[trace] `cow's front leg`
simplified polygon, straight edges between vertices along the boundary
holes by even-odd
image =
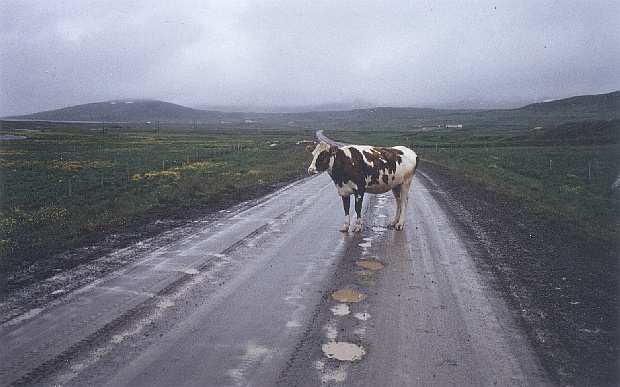
[[[344,222],[340,229],[341,232],[348,232],[350,223],[350,217],[349,213],[350,209],[350,196],[342,196],[343,206],[345,214],[344,221]]]
[[[353,232],[361,232],[363,228],[362,215],[362,210],[363,198],[364,194],[362,193],[359,193],[355,194],[355,209],[357,217],[356,221]]]

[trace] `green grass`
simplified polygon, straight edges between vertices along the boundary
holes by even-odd
[[[436,163],[483,183],[491,189],[505,194],[536,216],[560,219],[572,224],[595,239],[614,244],[620,236],[620,194],[611,190],[611,186],[620,173],[620,143],[577,145],[568,145],[560,141],[533,146],[539,138],[523,132],[505,133],[487,133],[449,132],[445,131],[417,133],[387,132],[381,133],[339,132],[333,136],[342,141],[383,145],[403,145],[412,146],[424,161]]]
[[[5,274],[56,253],[96,241],[111,233],[117,233],[142,222],[177,214],[189,209],[212,208],[247,199],[275,184],[288,181],[303,174],[307,168],[308,154],[303,144],[296,144],[301,140],[312,138],[313,132],[252,131],[187,133],[183,134],[125,133],[104,136],[97,132],[72,130],[28,133],[29,141],[0,142],[0,271]]]

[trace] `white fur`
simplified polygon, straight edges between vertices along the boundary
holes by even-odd
[[[350,224],[350,217],[349,215],[345,215],[344,220],[344,222],[340,229],[341,232],[348,232]]]
[[[357,233],[362,231],[363,229],[363,222],[361,218],[357,218],[353,229],[354,230],[352,231]]]

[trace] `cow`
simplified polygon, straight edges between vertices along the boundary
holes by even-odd
[[[342,199],[345,214],[344,223],[339,231],[348,232],[350,224],[350,194],[355,196],[355,209],[357,217],[353,232],[361,232],[363,227],[362,217],[361,213],[364,193],[380,194],[392,190],[397,203],[396,214],[387,227],[402,230],[404,225],[409,189],[418,164],[418,157],[414,151],[404,146],[388,147],[378,147],[363,145],[351,145],[337,146],[320,141],[312,153],[313,158],[307,172],[312,175],[325,171],[330,175]]]

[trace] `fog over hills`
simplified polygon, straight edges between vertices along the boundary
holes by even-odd
[[[239,112],[196,109],[168,102],[153,100],[116,100],[78,105],[55,110],[46,111],[10,118],[19,119],[61,121],[82,121],[137,122],[158,121],[180,123],[229,124],[255,122],[278,125],[295,123],[300,126],[311,127],[319,125],[330,128],[373,127],[378,129],[401,128],[412,128],[440,123],[464,124],[468,127],[483,127],[492,125],[518,127],[527,127],[585,120],[610,120],[620,118],[620,90],[605,94],[578,96],[552,101],[531,104],[514,109],[475,110],[461,109],[444,109],[401,107],[376,107],[359,109],[331,110],[327,107],[337,108],[337,105],[325,106],[323,110],[315,106],[315,111],[281,113],[261,112]]]
[[[602,93],[620,89],[620,35],[617,30],[620,1],[503,1],[457,2],[453,0],[415,1],[336,2],[289,1],[230,1],[198,2],[194,0],[125,2],[88,2],[73,0],[69,1],[0,1],[0,116],[13,116],[95,101],[104,101],[123,97],[156,99],[207,110],[238,110],[265,113],[292,113],[304,111],[343,110],[380,106],[483,109],[514,108],[533,102],[582,94]],[[372,106],[351,104],[355,99],[370,101]]]

